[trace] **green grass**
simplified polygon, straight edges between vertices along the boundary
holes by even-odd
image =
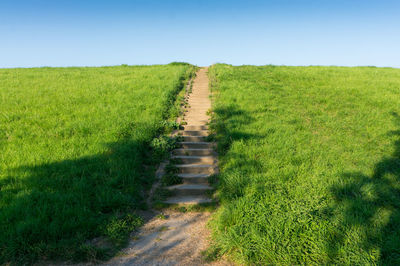
[[[163,133],[177,114],[175,99],[194,69],[191,65],[175,63],[163,66],[132,66],[85,68],[58,68],[0,69],[0,263],[28,263],[45,259],[84,260],[103,259],[112,254],[125,243],[130,232],[142,223],[135,210],[146,208],[144,201],[145,193],[152,184],[156,164],[166,146],[167,141],[153,141],[156,137]]]
[[[235,67],[219,64],[212,67],[209,72],[214,93],[214,128],[219,145],[221,173],[218,188],[221,205],[212,224],[215,247],[208,253],[216,255],[228,254],[238,262],[260,265],[271,264],[283,265],[304,264],[345,264],[349,265],[400,264],[400,69],[361,67],[307,67],[247,66]]]

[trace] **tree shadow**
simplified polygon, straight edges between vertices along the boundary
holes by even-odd
[[[105,259],[114,254],[128,241],[129,234],[132,230],[141,225],[141,220],[135,213],[139,210],[146,209],[145,193],[151,186],[154,179],[155,165],[149,150],[149,140],[134,141],[124,135],[119,142],[108,144],[104,153],[71,160],[66,160],[38,165],[26,165],[12,169],[7,173],[7,177],[0,180],[0,264],[12,261],[19,263],[29,263],[39,260],[57,259],[70,260],[90,260]],[[107,239],[99,246],[88,240],[101,236]]]
[[[250,185],[253,181],[249,175],[257,171],[262,171],[263,168],[260,162],[256,159],[247,157],[245,154],[234,152],[231,149],[232,144],[238,142],[244,142],[251,140],[261,140],[265,138],[264,135],[245,132],[243,129],[245,128],[256,120],[253,116],[251,112],[240,109],[237,105],[231,104],[232,105],[221,107],[217,107],[213,109],[214,115],[211,126],[211,130],[216,133],[216,138],[218,143],[217,148],[218,155],[219,154],[226,158],[222,163],[223,173],[219,175],[217,188],[219,191],[219,196],[221,200],[225,199],[230,200],[238,198],[244,195],[246,187]],[[229,160],[230,164],[226,164]]]
[[[264,137],[257,134],[253,134],[247,133],[239,129],[241,127],[245,127],[255,121],[255,118],[252,117],[250,112],[243,110],[239,109],[236,105],[230,105],[226,107],[218,107],[213,109],[214,115],[211,126],[211,129],[217,134],[218,146],[218,150],[219,154],[226,154],[233,142],[242,140],[257,139],[261,139]]]
[[[400,264],[400,139],[394,142],[395,150],[391,156],[384,158],[375,165],[373,174],[369,176],[360,172],[346,173],[343,175],[344,184],[332,186],[331,190],[335,199],[335,204],[331,210],[331,218],[338,218],[339,222],[339,226],[329,242],[328,253],[333,262],[340,252],[340,248],[349,240],[350,230],[357,230],[362,243],[359,248],[367,252],[371,255],[373,262],[376,258],[378,264],[383,264],[396,265]],[[394,135],[400,138],[400,130],[388,132],[390,135]],[[400,119],[397,113],[394,114],[398,125],[400,125]],[[340,211],[334,214],[336,209]]]

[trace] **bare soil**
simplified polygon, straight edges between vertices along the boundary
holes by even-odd
[[[163,213],[164,219],[159,216],[155,216],[140,229],[138,233],[134,234],[130,243],[121,253],[120,256],[116,257],[103,265],[230,265],[224,262],[217,262],[207,263],[204,259],[202,253],[207,247],[209,243],[209,231],[206,225],[210,216],[210,212],[188,212],[184,213],[173,210],[165,210]]]

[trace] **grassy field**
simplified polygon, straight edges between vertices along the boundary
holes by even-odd
[[[23,263],[52,258],[79,260],[103,258],[111,254],[124,244],[130,231],[142,223],[141,219],[134,214],[135,210],[146,208],[143,201],[145,191],[152,185],[156,160],[153,152],[163,148],[162,141],[151,141],[169,127],[168,119],[177,114],[173,104],[185,81],[193,72],[193,66],[181,64],[171,64],[163,66],[130,66],[87,68],[45,68],[23,69],[0,69],[0,264],[8,262]]]
[[[217,64],[209,70],[215,96],[214,103],[215,128],[219,145],[221,171],[218,192],[222,204],[212,223],[215,246],[213,250],[218,255],[229,253],[236,261],[251,264],[347,264],[351,265],[400,264],[400,69],[365,67],[309,67],[247,66],[235,67]]]

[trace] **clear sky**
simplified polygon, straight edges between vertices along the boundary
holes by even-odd
[[[246,64],[262,65],[266,64],[289,65],[343,65],[348,66],[367,65],[400,67],[400,1],[374,0],[290,0],[259,1],[249,0],[235,1],[213,0],[75,0],[0,0],[0,67],[65,66],[92,66],[130,64],[162,64],[174,61],[183,61],[203,66],[221,62],[237,65]]]

